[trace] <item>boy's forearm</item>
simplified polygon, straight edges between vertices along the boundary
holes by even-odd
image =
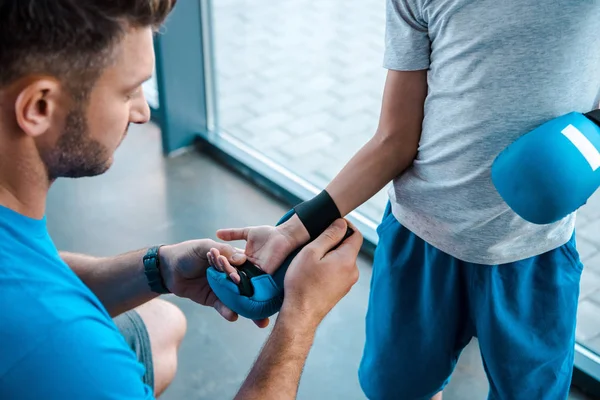
[[[386,79],[379,122],[376,134],[350,161],[329,185],[325,188],[336,204],[343,217],[361,205],[381,190],[392,180],[404,172],[413,162],[417,154],[421,134],[424,115],[424,103],[428,90],[426,69],[418,71],[389,71]]]
[[[345,216],[370,199],[411,165],[416,155],[416,150],[413,145],[408,143],[404,144],[401,140],[387,138],[382,135],[375,135],[345,166],[326,188],[327,191],[336,204],[341,215]]]
[[[344,217],[372,197],[411,165],[416,155],[416,145],[386,138],[381,135],[375,135],[346,165],[325,189],[335,203],[342,217]],[[306,243],[309,239],[308,232],[298,217],[295,215],[280,227],[289,237],[295,238],[298,244]]]
[[[327,193],[333,200],[340,214],[344,217],[371,198],[395,178],[400,175],[413,163],[418,151],[424,116],[424,105],[428,90],[428,70],[406,71],[389,70],[386,78],[381,111],[377,132],[347,164],[326,188]],[[298,243],[305,243],[309,235],[297,216],[293,216],[281,229],[287,237],[293,238]]]

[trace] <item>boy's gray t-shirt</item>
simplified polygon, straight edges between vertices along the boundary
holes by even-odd
[[[501,264],[537,255],[565,244],[573,234],[575,214],[551,225],[537,225],[526,222],[509,209],[493,186],[490,175],[492,161],[509,144],[546,121],[572,111],[587,112],[598,107],[600,86],[600,1],[550,0],[387,0],[387,22],[384,67],[393,70],[411,70],[428,69],[428,92],[419,151],[413,165],[395,180],[390,195],[393,213],[400,223],[437,248],[461,260],[482,264]]]

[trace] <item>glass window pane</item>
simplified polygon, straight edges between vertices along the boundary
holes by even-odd
[[[145,96],[148,103],[151,108],[158,110],[159,106],[158,90],[157,87],[156,74],[154,73],[151,78],[151,79],[147,81],[142,85]]]
[[[385,74],[385,70],[381,67],[385,21],[385,2],[374,0],[345,2],[342,7],[337,1],[283,1],[266,3],[241,0],[220,0],[213,3],[216,65],[220,130],[235,137],[319,188],[323,188],[373,134],[377,125]],[[388,195],[383,190],[359,209],[369,218],[379,221]]]

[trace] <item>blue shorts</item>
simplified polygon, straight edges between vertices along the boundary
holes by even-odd
[[[366,342],[359,372],[360,385],[370,400],[402,399],[406,400],[429,399],[447,385],[462,350],[474,336],[478,339],[484,366],[490,385],[489,399],[567,399],[572,376],[579,284],[583,266],[577,253],[574,236],[567,244],[539,256],[504,265],[488,266],[463,262],[433,247],[399,224],[391,213],[389,204],[378,232],[380,239],[375,255],[368,311],[366,318]]]

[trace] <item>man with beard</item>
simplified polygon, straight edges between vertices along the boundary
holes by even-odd
[[[150,77],[154,67],[153,32],[173,9],[176,0],[0,0],[0,255],[0,399],[145,399],[159,396],[168,386],[176,373],[178,347],[186,331],[186,320],[179,308],[155,297],[169,292],[215,308],[226,320],[235,321],[237,316],[216,299],[205,279],[210,247],[220,249],[219,263],[238,265],[246,259],[231,246],[208,240],[193,240],[173,245],[155,246],[107,259],[58,252],[46,230],[45,201],[52,182],[61,177],[77,178],[102,174],[110,168],[115,150],[122,141],[130,123],[146,123],[150,113],[140,85]],[[240,392],[239,398],[294,398],[301,371],[320,321],[357,280],[356,258],[362,241],[358,231],[334,251],[330,251],[343,237],[347,224],[339,218],[323,236],[295,259],[286,282],[288,297],[261,356]],[[341,273],[348,279],[331,279]],[[257,320],[259,327],[269,323]],[[315,280],[323,283],[305,285]]]

